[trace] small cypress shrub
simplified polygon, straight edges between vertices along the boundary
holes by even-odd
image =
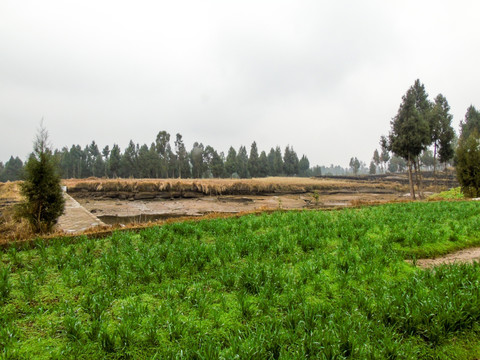
[[[65,201],[61,187],[61,179],[57,171],[54,158],[48,146],[48,133],[42,123],[34,142],[34,150],[25,165],[23,176],[24,180],[20,187],[20,191],[25,200],[17,207],[17,215],[26,219],[30,224],[34,232],[39,233],[45,233],[51,230],[64,210]]]
[[[468,197],[476,197],[480,196],[480,134],[475,130],[465,139],[461,138],[456,152],[457,160],[456,170],[457,174],[457,178],[461,186],[463,194]]]

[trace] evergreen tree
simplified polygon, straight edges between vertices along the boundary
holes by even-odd
[[[279,146],[270,149],[268,156],[264,150],[259,156],[256,142],[252,143],[249,156],[244,146],[240,147],[238,154],[231,146],[227,157],[212,148],[205,152],[203,144],[195,143],[191,152],[187,152],[180,133],[176,135],[175,148],[173,152],[169,142],[171,136],[165,131],[160,131],[157,135],[154,143],[148,148],[146,144],[140,146],[131,140],[123,154],[116,143],[111,149],[107,144],[101,151],[94,140],[83,148],[78,145],[72,145],[70,149],[64,147],[60,150],[55,150],[53,155],[60,167],[60,175],[65,178],[83,178],[91,176],[100,177],[139,177],[154,178],[191,177],[193,172],[196,177],[210,176],[217,177],[230,177],[239,175],[241,178],[289,175],[309,176],[311,172],[308,159],[304,154],[300,160],[291,146],[287,146],[283,155]],[[14,180],[19,178],[18,173],[23,164],[19,158],[12,157],[0,170],[0,180]]]
[[[407,161],[409,177],[410,191],[412,198],[415,199],[415,194],[412,170],[412,166],[417,167],[417,159],[421,152],[430,144],[431,140],[430,130],[427,116],[426,107],[423,95],[416,92],[422,90],[422,86],[418,91],[417,89],[418,79],[403,97],[397,114],[391,122],[391,130],[388,141],[388,149],[398,156],[402,157]],[[418,181],[419,190],[421,193],[420,183]]]
[[[237,172],[240,178],[249,178],[250,176],[248,169],[248,157],[247,152],[245,146],[240,146],[237,156]]]
[[[460,131],[461,133],[460,138],[460,142],[462,139],[467,139],[475,129],[480,134],[480,112],[476,110],[476,108],[472,105],[470,105],[465,115],[465,120],[460,122]]]
[[[379,153],[377,149],[376,148],[373,155],[373,159],[372,159],[376,167],[379,167],[380,163],[381,162]]]
[[[107,177],[108,177],[108,170],[109,158],[110,150],[108,145],[107,145],[103,148],[102,152],[104,165],[104,176]]]
[[[357,175],[361,165],[359,160],[355,157],[352,157],[350,160],[349,165],[352,170],[352,171],[354,175]]]
[[[282,175],[284,170],[284,166],[282,156],[281,150],[279,146],[277,146],[275,150],[273,162],[273,169],[274,173],[271,175],[278,176]]]
[[[64,210],[65,201],[61,187],[61,179],[48,144],[48,133],[42,123],[34,143],[34,151],[30,156],[25,166],[24,181],[20,186],[20,191],[25,200],[18,205],[17,212],[18,215],[25,218],[30,224],[34,232],[41,233],[49,232],[53,227]]]
[[[121,176],[125,178],[134,177],[138,177],[138,156],[137,147],[131,139],[129,144],[125,150],[123,155],[120,161],[120,170]]]
[[[311,169],[311,172],[312,176],[321,176],[322,174],[322,170],[320,166],[317,165],[315,166]]]
[[[105,169],[102,157],[98,147],[94,140],[90,145],[86,147],[87,161],[87,165],[89,176],[100,177],[103,175]]]
[[[121,151],[118,145],[114,144],[113,146],[110,154],[108,167],[110,175],[114,178],[117,178],[120,174],[120,169],[122,156],[121,155]]]
[[[293,149],[294,148],[287,145],[285,149],[283,161],[284,161],[284,173],[288,176],[294,176],[298,174],[299,170],[298,166],[299,162],[298,157],[296,153]]]
[[[238,173],[237,164],[237,155],[236,150],[232,147],[230,147],[227,156],[225,163],[225,170],[228,177],[232,177],[234,173]]]
[[[70,177],[69,176],[69,170],[70,156],[69,151],[67,147],[63,147],[60,151],[56,149],[54,153],[55,161],[59,166],[59,172],[60,176],[65,179]]]
[[[81,165],[79,168],[81,169],[81,173],[78,177],[85,178],[92,176],[91,167],[89,156],[89,147],[87,144],[84,149],[81,150],[80,155],[80,161]]]
[[[152,178],[154,174],[153,175],[153,170],[150,161],[150,152],[148,147],[145,143],[139,148],[138,155],[138,176],[141,178]]]
[[[388,145],[388,141],[386,137],[382,136],[380,141],[381,149],[380,160],[382,171],[384,174],[386,171],[387,162],[388,162],[390,158],[390,155]]]
[[[70,168],[69,172],[69,176],[73,178],[81,178],[83,173],[84,173],[84,166],[86,166],[85,161],[84,163],[83,151],[80,146],[81,145],[72,145],[69,152],[69,160],[68,160]]]
[[[223,176],[225,172],[224,163],[222,156],[217,153],[217,151],[214,151],[212,160],[211,165],[211,170],[213,177],[218,178],[224,177]]]
[[[254,141],[251,146],[250,155],[248,161],[248,170],[251,177],[259,177],[259,158],[257,146],[255,141]]]
[[[156,150],[156,146],[154,142],[152,142],[149,149],[149,153],[148,160],[149,166],[151,173],[151,177],[154,178],[159,178],[160,176],[161,163],[160,158]]]
[[[369,174],[371,175],[375,175],[376,173],[376,166],[374,161],[372,160],[369,167]]]
[[[447,162],[448,162],[454,158],[455,152],[454,148],[455,148],[454,144],[457,139],[455,133],[452,128],[452,133],[448,132],[441,136],[439,142],[438,158],[440,163],[442,163],[446,166]]]
[[[10,158],[5,164],[3,171],[1,175],[0,181],[6,182],[7,181],[15,181],[20,179],[22,174],[23,164],[23,163],[20,158],[11,156]]]
[[[99,154],[95,156],[93,166],[93,176],[97,177],[101,177],[104,175],[105,169],[105,164],[101,155]]]
[[[168,178],[169,160],[168,156],[170,152],[170,147],[169,143],[170,139],[170,134],[165,131],[161,131],[157,134],[156,141],[156,149],[160,159],[160,176],[163,178]]]
[[[436,166],[437,152],[442,154],[441,159],[443,163],[449,160],[453,157],[454,153],[452,142],[454,138],[455,134],[451,124],[453,117],[449,112],[450,111],[450,107],[445,97],[440,93],[435,99],[434,107],[433,107],[430,118],[430,126],[431,138],[434,147],[433,156],[433,166],[434,176],[436,176]]]
[[[394,173],[400,170],[398,170],[398,166],[395,162],[394,159],[396,157],[392,157],[392,159],[389,163],[388,167],[388,171],[391,173]]]
[[[419,113],[419,114],[423,121],[430,122],[430,119],[432,107],[432,103],[428,99],[428,95],[425,89],[424,84],[421,83],[419,79],[417,79],[412,87],[413,93],[415,97],[415,107]],[[431,144],[428,141],[427,139],[427,144]]]
[[[402,172],[405,170],[407,165],[404,159],[402,158],[397,156],[393,156],[389,162],[388,171],[393,173],[396,172]]]
[[[216,152],[212,146],[208,145],[207,145],[204,150],[203,154],[204,172],[203,177],[209,178],[214,177],[212,172],[214,153],[217,153]]]
[[[108,161],[109,156],[110,152],[109,145],[106,145],[102,150],[102,154],[104,158],[104,161]]]
[[[208,175],[218,179],[220,177],[224,174],[224,165],[223,161],[221,157],[213,147],[207,145],[204,152],[204,161],[208,170]]]
[[[305,177],[309,176],[309,174],[310,164],[308,158],[305,156],[307,155],[303,155],[298,164],[299,174],[299,176]]]
[[[276,154],[274,149],[272,147],[267,157],[268,171],[268,176],[274,176],[276,175],[275,170],[275,160]]]
[[[168,177],[173,178],[174,178],[178,177],[178,166],[177,164],[178,160],[176,154],[172,151],[171,146],[169,143],[167,146],[168,167]]]
[[[480,135],[476,128],[466,130],[470,135],[466,138],[461,136],[456,153],[457,163],[456,167],[457,177],[462,189],[462,192],[468,197],[480,197]]]
[[[258,168],[258,177],[264,177],[268,176],[268,159],[266,154],[265,151],[262,151],[259,157]]]
[[[224,152],[220,152],[219,154],[220,160],[222,164],[222,167],[223,171],[220,177],[223,178],[227,178],[229,177],[227,173],[225,168],[226,158]]]
[[[192,174],[193,178],[202,178],[203,173],[205,169],[204,158],[203,159],[204,156],[203,151],[204,153],[204,148],[203,144],[196,142],[195,142],[192,149],[190,154],[190,158],[192,166]]]
[[[92,165],[93,161],[92,161],[90,149],[90,145],[86,145],[83,149],[81,154],[82,164],[82,172],[81,177],[86,178],[92,176],[92,170],[93,166]]]
[[[420,164],[427,168],[427,169],[431,169],[434,165],[434,159],[433,152],[429,149],[425,149],[421,154],[419,158],[420,160]]]
[[[190,178],[190,166],[188,158],[188,154],[184,145],[181,134],[177,133],[176,135],[175,146],[176,155],[178,170],[178,174],[179,178]]]

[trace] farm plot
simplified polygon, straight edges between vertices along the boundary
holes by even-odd
[[[427,255],[434,256],[480,243],[479,202],[392,203],[391,204],[367,208],[325,212],[320,211],[284,212],[196,222],[177,223],[145,229],[138,233],[118,232],[105,239],[81,238],[74,242],[58,239],[47,245],[39,241],[34,249],[9,249],[0,255],[0,347],[4,358],[193,358],[201,359],[334,358],[416,358],[472,359],[480,357],[480,347],[477,340],[480,329],[480,264],[440,266],[432,270],[419,269],[403,261]]]

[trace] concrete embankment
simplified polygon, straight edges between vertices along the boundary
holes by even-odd
[[[58,223],[58,227],[63,231],[67,233],[78,233],[89,229],[93,227],[105,225],[104,223],[79,204],[79,203],[68,194],[64,193],[65,199],[66,200],[65,207],[65,211],[63,215],[59,218]]]

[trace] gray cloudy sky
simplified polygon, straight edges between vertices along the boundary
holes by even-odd
[[[100,148],[117,142],[123,150],[131,139],[136,143],[152,143],[160,130],[182,134],[189,149],[196,140],[226,153],[230,145],[248,147],[256,140],[260,150],[268,151],[270,147],[292,145],[299,156],[306,153],[312,165],[347,164],[353,155],[368,163],[381,135],[389,133],[389,120],[396,114],[402,96],[418,77],[424,84],[431,99],[441,92],[450,103],[456,130],[469,104],[480,106],[480,28],[478,21],[480,1],[346,1],[299,0],[285,1],[217,1],[77,0],[0,0],[0,161],[5,162],[12,154],[26,159],[42,117],[55,147],[89,144],[94,139]]]

